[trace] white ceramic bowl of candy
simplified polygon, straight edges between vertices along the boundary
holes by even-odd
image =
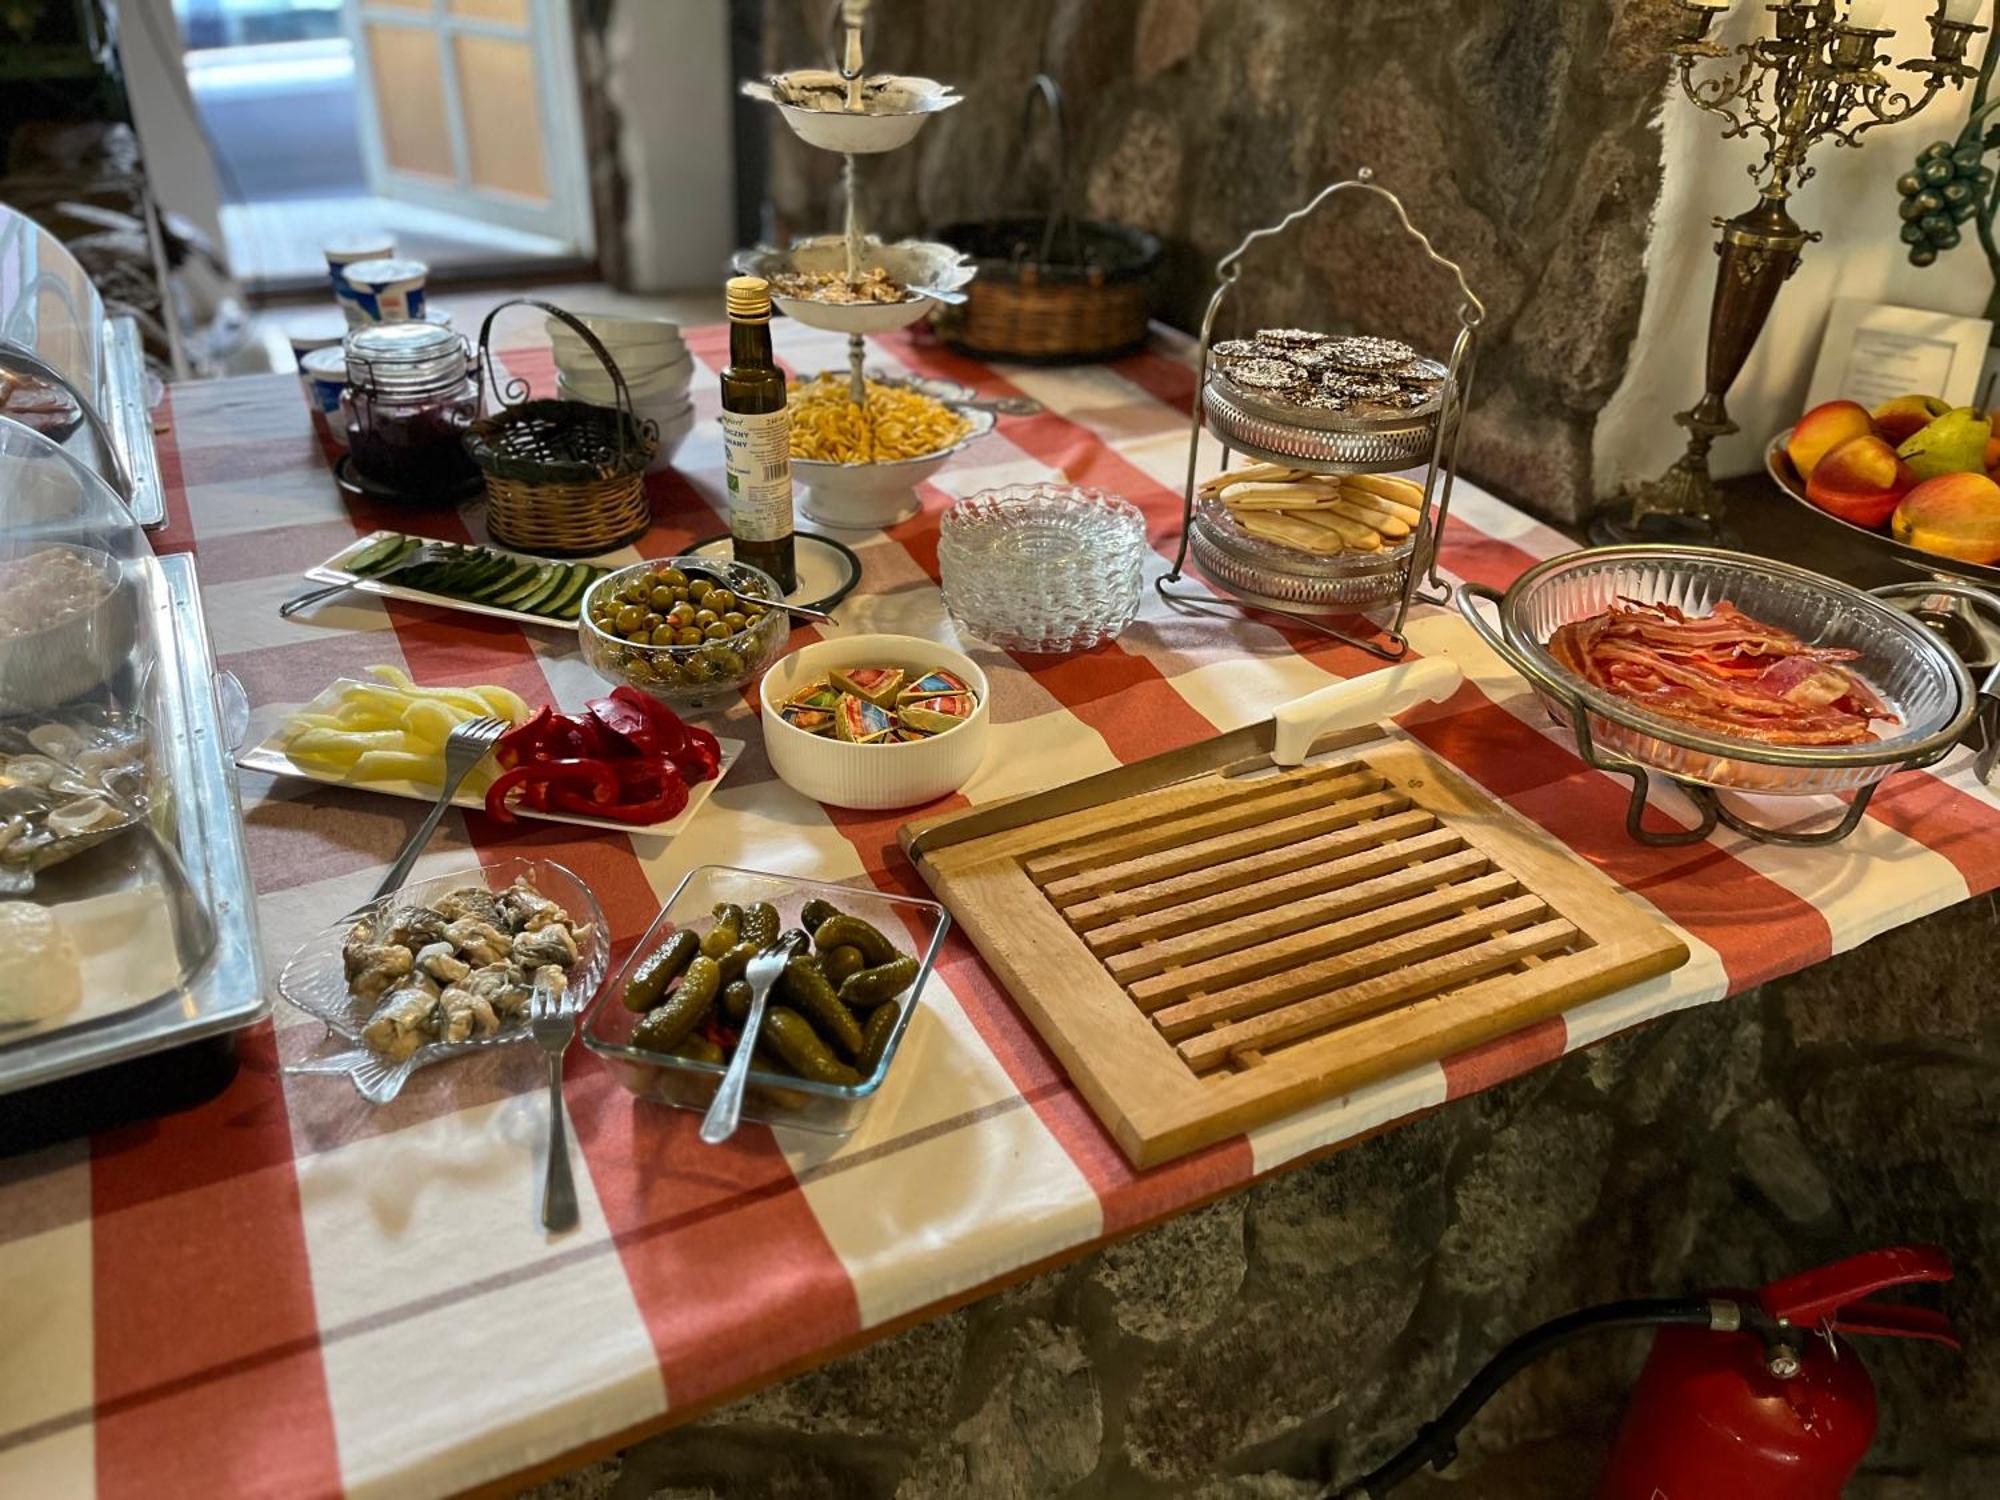
[[[871,634],[820,641],[782,658],[763,676],[759,690],[765,741],[772,767],[783,782],[807,797],[829,805],[864,810],[911,807],[934,801],[960,789],[983,764],[988,744],[988,679],[971,657],[935,642],[912,636]]]

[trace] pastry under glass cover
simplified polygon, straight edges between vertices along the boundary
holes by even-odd
[[[125,505],[97,474],[53,442],[18,424],[0,422],[0,1092],[48,1080],[246,1023],[264,1012],[242,845],[218,692],[189,558],[156,558]]]

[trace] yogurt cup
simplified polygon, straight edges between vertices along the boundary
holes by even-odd
[[[347,434],[340,408],[340,397],[347,384],[344,349],[339,345],[310,351],[300,360],[301,382],[315,429],[342,449],[347,446]]]
[[[343,314],[346,326],[356,326],[364,321],[355,305],[344,274],[348,265],[394,256],[394,239],[386,233],[368,232],[331,240],[323,244],[322,252],[327,264],[329,280],[336,302]]]
[[[302,370],[305,357],[316,350],[339,346],[350,326],[343,311],[325,308],[291,315],[282,319],[282,325],[294,359],[295,367]]]
[[[351,304],[359,315],[359,324],[387,323],[418,320],[425,316],[425,288],[428,271],[426,263],[414,260],[378,258],[354,262],[346,267],[344,275]]]

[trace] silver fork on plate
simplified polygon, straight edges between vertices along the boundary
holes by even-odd
[[[725,1142],[738,1128],[745,1086],[770,989],[784,969],[789,959],[809,942],[805,931],[796,928],[785,931],[769,946],[751,958],[743,974],[752,991],[751,1000],[734,1053],[699,1130],[700,1139],[709,1145]]]
[[[369,900],[373,901],[396,890],[404,884],[463,780],[491,750],[498,739],[511,727],[507,721],[494,717],[479,717],[459,724],[451,730],[444,747],[444,775],[438,798],[417,831],[410,838]]]
[[[579,1210],[569,1157],[562,1085],[563,1056],[574,1037],[578,1012],[566,1003],[566,992],[559,991],[545,981],[538,980],[531,994],[531,1035],[548,1059],[549,1131],[548,1157],[544,1180],[541,1222],[547,1230],[559,1232],[574,1228],[579,1223]]]
[[[325,598],[357,587],[360,583],[387,579],[404,570],[428,563],[442,561],[447,554],[443,544],[425,543],[407,557],[387,569],[309,591],[282,603],[277,610],[281,617],[288,618],[305,608]]]

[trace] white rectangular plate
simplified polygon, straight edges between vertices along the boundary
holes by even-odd
[[[578,622],[524,612],[360,576],[333,566],[335,559],[353,554],[366,544],[397,534],[385,529],[358,538],[342,548],[327,562],[305,570],[304,577],[313,582],[327,584],[346,584],[356,591],[399,600],[424,604],[563,631],[577,631]],[[490,550],[526,562],[546,564],[582,561],[598,566],[611,566],[586,558],[557,559],[516,554],[487,542],[480,544]]]
[[[247,769],[429,803],[435,800],[438,788],[411,782],[351,782],[318,768],[295,762],[282,750],[282,732],[275,732],[268,739],[237,754],[236,765]],[[667,838],[679,832],[698,812],[716,786],[727,776],[746,746],[743,741],[718,736],[721,760],[717,777],[689,786],[688,805],[672,819],[648,826],[562,813],[540,813],[516,806],[516,817]],[[333,683],[299,712],[329,713],[343,690],[357,684],[348,678]],[[470,810],[484,810],[484,794],[460,791],[452,800],[452,806]]]

